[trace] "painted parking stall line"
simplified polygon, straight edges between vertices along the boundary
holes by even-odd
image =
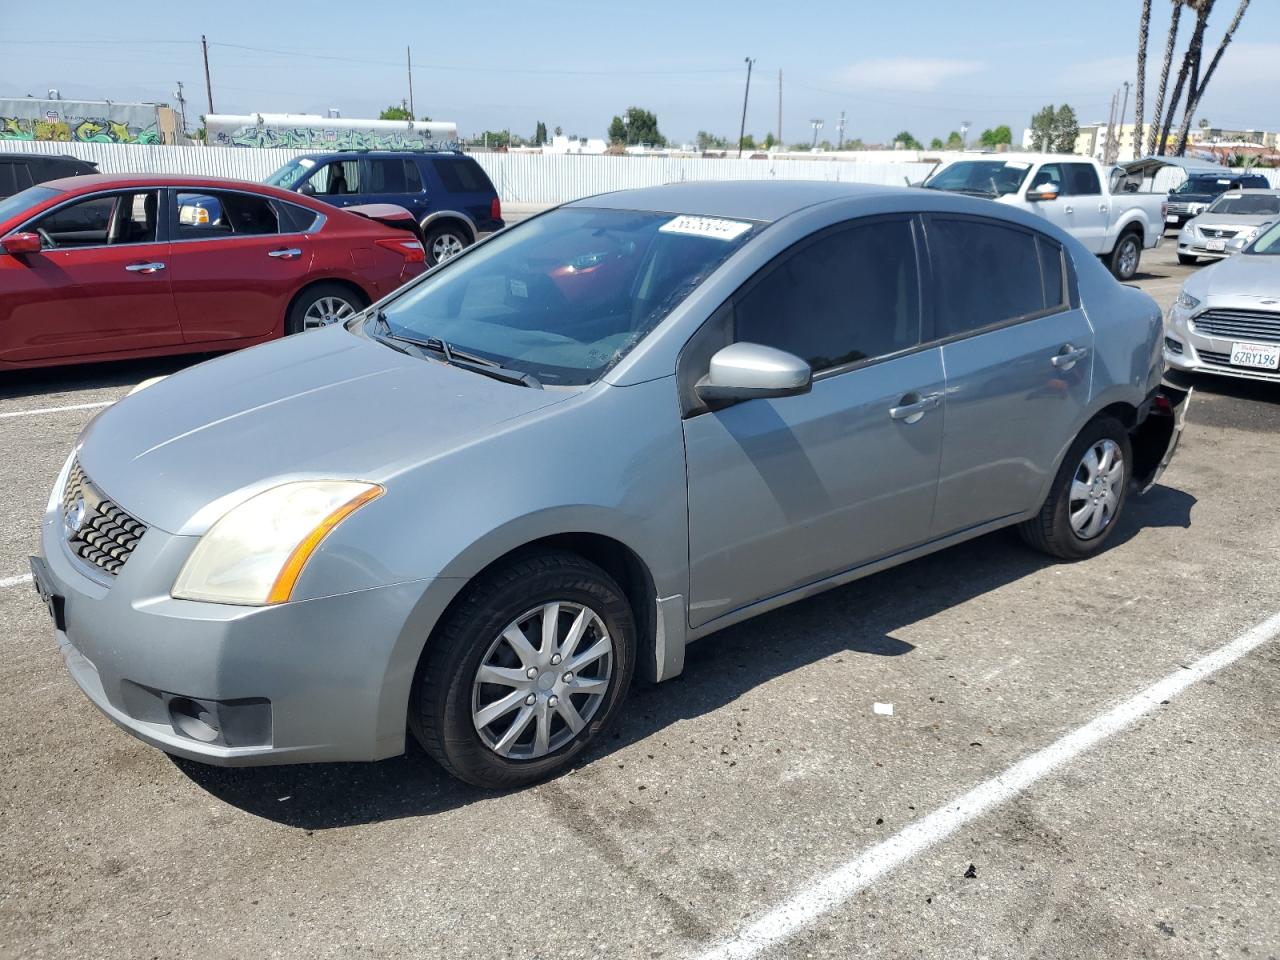
[[[31,574],[0,578],[0,588],[14,587],[31,583],[34,580]]]
[[[1280,635],[1280,612],[1228,643],[1162,679],[994,777],[982,783],[806,887],[728,939],[699,954],[696,960],[747,960],[788,939],[906,861],[950,836],[964,825],[1003,804],[1095,746],[1120,733],[1164,703]]]
[[[115,400],[69,405],[0,413],[0,420],[80,410],[105,408],[114,404]]]

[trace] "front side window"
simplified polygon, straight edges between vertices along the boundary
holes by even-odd
[[[1045,312],[1046,300],[1036,236],[1030,232],[990,221],[933,217],[928,224],[929,245],[935,269],[938,337],[946,338]]]
[[[382,313],[393,336],[445,340],[452,349],[473,354],[535,377],[546,386],[593,383],[648,335],[675,307],[756,231],[754,222],[647,212],[566,207],[545,214],[497,236],[429,275],[385,306]]]
[[[44,216],[26,228],[39,234],[45,249],[56,249],[95,246],[151,243],[157,240],[158,191],[134,191],[95,197],[69,204]]]
[[[337,195],[358,194],[363,192],[359,169],[360,165],[358,160],[347,160],[328,163],[316,170],[305,182],[316,195]]]
[[[978,160],[957,162],[941,170],[923,185],[928,188],[987,197],[996,197],[1017,192],[1026,178],[1032,165],[1026,161]]]
[[[807,361],[815,373],[911,348],[920,342],[919,285],[915,243],[909,219],[878,221],[844,228],[793,248],[780,261],[747,285],[733,301],[734,339],[782,349]]]
[[[234,192],[179,191],[176,195],[177,216],[177,239],[186,240],[235,235],[268,235],[280,232],[279,220],[270,200],[259,196]]]
[[[1061,165],[1055,163],[1042,165],[1036,173],[1028,187],[1028,192],[1047,186],[1054,186],[1060,195],[1065,194],[1067,189],[1063,172]]]

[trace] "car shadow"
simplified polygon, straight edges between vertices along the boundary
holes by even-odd
[[[39,368],[14,371],[0,375],[0,400],[98,389],[129,388],[149,378],[168,375],[213,357],[218,354],[188,354],[183,356],[113,361],[52,368]]]
[[[918,648],[895,635],[904,627],[1019,580],[1057,562],[1026,547],[1009,531],[1000,531],[727,628],[689,646],[684,674],[663,684],[636,684],[615,728],[581,757],[577,766],[593,763],[628,745],[653,737],[673,724],[720,709],[773,678],[832,656],[893,657],[913,655]],[[432,815],[496,795],[458,782],[434,764],[409,735],[406,755],[376,763],[314,764],[248,768],[217,768],[173,757],[173,762],[186,776],[211,795],[246,812],[291,827],[316,830]],[[1112,549],[1150,527],[1190,527],[1194,496],[1159,484],[1145,496],[1132,499],[1112,537]]]

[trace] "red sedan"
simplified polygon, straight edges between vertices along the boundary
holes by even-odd
[[[175,176],[90,176],[46,182],[0,201],[0,369],[236,349],[345,318],[425,270],[424,253],[411,216],[393,207],[339,209],[299,194],[248,182]]]

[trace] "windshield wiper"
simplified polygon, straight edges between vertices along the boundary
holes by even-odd
[[[472,371],[501,381],[542,390],[542,383],[531,374],[509,369],[490,359],[458,350],[442,338],[433,336],[420,338],[393,332],[384,311],[379,310],[374,318],[380,329],[379,339],[388,340],[401,344],[413,346],[439,353],[447,364]]]

